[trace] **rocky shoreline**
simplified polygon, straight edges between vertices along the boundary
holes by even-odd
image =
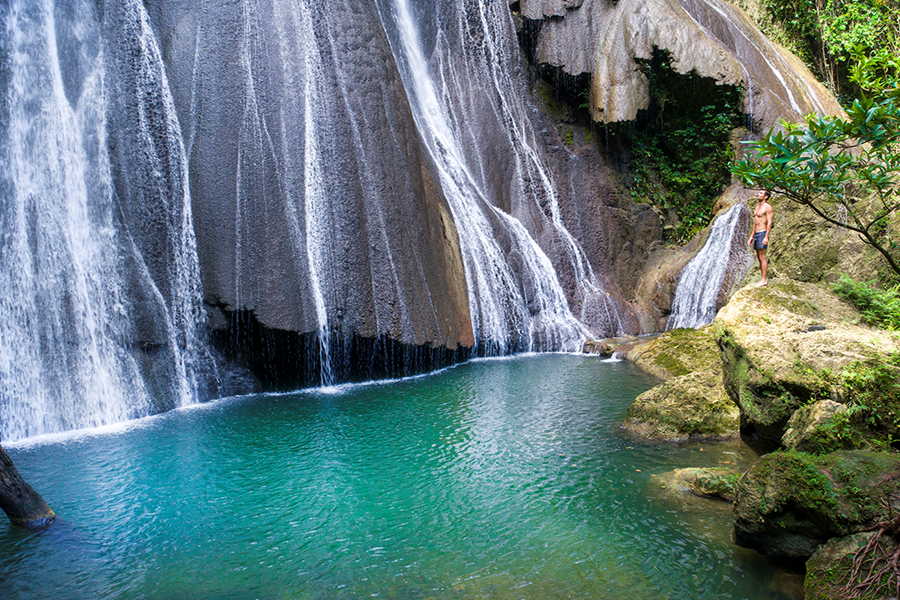
[[[697,330],[678,329],[656,336],[588,342],[584,351],[624,358],[664,381],[636,398],[622,426],[626,434],[653,443],[683,443],[710,440],[742,440],[763,448],[762,455],[746,470],[720,468],[679,470],[662,478],[697,496],[733,502],[733,542],[772,557],[806,567],[805,598],[821,600],[843,598],[867,573],[851,575],[854,555],[891,522],[900,506],[900,455],[893,440],[900,436],[896,419],[877,416],[860,395],[858,376],[881,364],[893,369],[890,359],[900,351],[899,334],[864,325],[860,313],[837,297],[826,284],[802,282],[779,277],[764,287],[747,286],[737,291],[712,324]],[[875,389],[881,411],[900,414],[897,388]],[[898,541],[884,534],[885,542],[857,560],[880,560],[874,553],[893,553]]]

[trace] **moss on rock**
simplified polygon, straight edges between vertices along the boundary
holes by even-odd
[[[738,437],[739,413],[738,408],[725,392],[719,370],[708,369],[674,378],[639,395],[629,408],[623,428],[638,437],[657,441],[682,442],[692,439],[723,439]]]
[[[717,366],[720,360],[711,325],[698,329],[677,329],[667,332],[627,351],[626,358],[642,369],[664,380]]]
[[[859,313],[844,303],[825,286],[783,279],[779,279],[762,288],[750,287],[741,289],[717,315],[713,330],[723,365],[723,383],[728,394],[740,408],[742,432],[758,434],[763,439],[780,444],[795,411],[808,404],[841,396],[833,376],[852,363],[886,355],[898,349],[898,335],[859,325]]]
[[[840,451],[822,457],[789,450],[764,456],[740,478],[736,489],[734,509],[734,539],[737,544],[776,557],[807,558],[823,543],[830,538],[844,536],[861,531],[886,517],[887,510],[880,500],[900,491],[900,455],[865,451]]]
[[[851,421],[853,412],[849,406],[829,400],[821,400],[799,408],[788,422],[788,427],[781,441],[784,447],[815,454],[825,454],[839,450],[862,449],[876,450],[875,445],[865,444],[865,438],[858,435]]]

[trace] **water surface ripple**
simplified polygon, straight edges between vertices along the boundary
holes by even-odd
[[[62,439],[27,441],[7,448],[14,461],[65,522],[37,535],[0,523],[0,596],[4,598],[259,598],[274,599],[413,598],[458,599],[768,598],[771,567],[758,556],[729,544],[729,509],[687,514],[662,502],[650,484],[652,476],[677,467],[715,464],[715,447],[643,447],[622,436],[618,427],[632,398],[655,383],[626,363],[607,363],[593,357],[553,354],[471,362],[433,375],[386,383],[231,399],[146,419],[116,431],[78,433]],[[730,446],[718,456],[740,453]]]

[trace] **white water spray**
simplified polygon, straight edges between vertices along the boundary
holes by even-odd
[[[465,265],[473,327],[477,343],[490,352],[505,353],[515,351],[577,349],[587,332],[571,313],[551,262],[520,221],[493,205],[471,171],[459,140],[461,126],[450,120],[451,109],[442,101],[426,60],[407,0],[394,0],[392,13],[399,31],[399,47],[394,49],[412,102],[414,118],[438,170],[442,186],[456,224]],[[498,243],[495,231],[498,227],[508,237],[511,250],[508,256]],[[516,271],[510,266],[510,256],[516,263]],[[442,91],[446,93],[447,81],[442,81]],[[543,174],[548,187],[552,188],[548,178]],[[512,115],[507,113],[505,121],[511,121]],[[511,145],[522,141],[511,139]]]
[[[748,220],[743,203],[738,203],[715,219],[707,240],[703,247],[683,269],[677,286],[671,314],[667,322],[666,330],[681,328],[697,328],[713,322],[718,309],[718,299],[728,267],[733,261],[733,256],[743,257],[743,266],[745,270],[748,256],[739,231],[740,222]]]
[[[10,119],[0,129],[0,382],[0,435],[5,441],[65,430],[103,425],[153,413],[156,400],[145,381],[147,357],[134,345],[135,310],[146,310],[161,321],[168,360],[165,374],[155,373],[155,389],[167,389],[166,407],[192,401],[196,398],[195,360],[199,306],[197,266],[184,157],[176,145],[168,155],[181,176],[183,197],[172,199],[166,233],[174,246],[168,302],[150,276],[129,235],[120,231],[107,138],[108,93],[105,48],[92,1],[74,0],[61,10],[50,1],[10,0],[0,44],[9,61],[2,91]],[[163,95],[168,93],[156,46],[142,49],[151,82],[161,83]],[[134,26],[150,30],[140,2],[121,10],[139,20]],[[167,97],[166,127],[181,141],[171,99]],[[135,286],[143,288],[141,300],[128,296]],[[129,270],[135,281],[125,281]]]

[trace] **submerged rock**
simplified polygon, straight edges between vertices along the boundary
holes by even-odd
[[[656,483],[666,489],[672,491],[679,491],[692,494],[702,498],[718,499],[729,503],[734,501],[735,486],[740,474],[733,469],[715,468],[683,468],[660,475],[657,479]]]
[[[734,508],[734,539],[737,544],[774,557],[807,558],[822,544],[832,538],[859,532],[887,517],[888,510],[881,500],[900,492],[900,455],[865,451],[842,451],[819,457],[794,451],[772,453],[764,456],[737,481]]]

